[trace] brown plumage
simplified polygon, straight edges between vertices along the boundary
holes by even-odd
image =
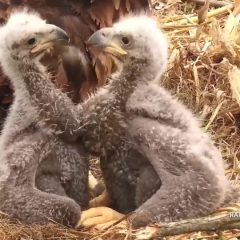
[[[109,71],[103,64],[104,58],[100,59],[100,58],[95,61],[95,69],[92,65],[92,61],[89,57],[85,47],[85,42],[93,32],[102,27],[109,26],[122,15],[134,10],[138,11],[143,7],[147,7],[147,0],[96,0],[92,1],[88,0],[7,0],[0,0],[0,23],[4,23],[7,17],[14,8],[20,8],[26,6],[39,12],[43,18],[49,22],[58,26],[65,30],[69,35],[71,39],[71,48],[66,50],[62,60],[64,61],[59,67],[56,79],[57,86],[62,88],[66,91],[71,93],[69,95],[74,102],[78,102],[86,97],[97,85],[97,83],[103,84]],[[12,101],[12,90],[7,79],[0,69],[0,123],[5,119],[6,111],[11,103]],[[79,53],[85,60],[86,65],[82,65],[82,59],[79,59]],[[58,66],[56,63],[53,67],[55,73]],[[75,61],[69,63],[69,59],[75,59]]]

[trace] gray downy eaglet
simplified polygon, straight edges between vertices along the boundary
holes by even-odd
[[[126,17],[117,23],[111,28],[104,28],[94,33],[89,40],[87,44],[111,55],[118,70],[109,78],[109,83],[86,101],[78,106],[73,105],[66,95],[60,91],[46,78],[37,79],[33,81],[25,81],[35,106],[41,111],[41,123],[49,129],[54,123],[53,131],[64,139],[83,144],[87,151],[99,156],[101,161],[101,168],[106,186],[111,199],[113,208],[122,213],[134,212],[131,218],[134,227],[139,227],[154,222],[166,222],[203,216],[228,202],[237,200],[239,191],[234,195],[230,195],[234,190],[225,177],[222,157],[207,134],[202,131],[197,120],[189,110],[165,89],[156,83],[166,69],[168,44],[164,36],[153,19],[143,15]]]
[[[86,208],[88,204],[88,163],[83,156],[84,152],[79,147],[65,142],[56,135],[54,131],[41,126],[41,122],[38,113],[38,109],[34,108],[32,99],[27,87],[26,82],[34,83],[39,81],[43,78],[49,80],[47,68],[42,65],[40,61],[44,54],[44,45],[47,43],[54,43],[68,41],[68,37],[64,31],[54,25],[48,24],[35,13],[26,11],[16,12],[11,15],[6,24],[0,28],[0,61],[5,74],[9,77],[15,93],[14,102],[11,107],[0,138],[0,210],[15,218],[20,220],[25,223],[31,223],[44,224],[52,220],[65,225],[74,227],[79,223],[81,212],[81,208]],[[44,102],[48,102],[48,100],[43,96]],[[41,93],[36,93],[36,97],[39,97]]]

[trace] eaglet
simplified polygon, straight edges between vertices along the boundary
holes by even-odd
[[[62,140],[53,132],[41,127],[37,110],[34,106],[26,85],[26,82],[36,83],[43,78],[49,80],[49,76],[46,68],[40,62],[46,49],[45,47],[50,44],[57,45],[68,42],[68,37],[63,30],[54,25],[48,24],[35,13],[31,13],[26,10],[20,12],[16,12],[11,15],[6,24],[0,28],[0,60],[2,68],[11,81],[15,94],[13,103],[11,107],[0,138],[0,210],[5,213],[26,223],[35,223],[44,224],[52,220],[59,223],[70,226],[76,226],[80,220],[81,208],[86,208],[88,205],[88,163],[85,159],[83,153],[79,146],[69,145]],[[41,93],[37,93],[39,98]]]
[[[202,131],[197,120],[187,108],[156,82],[165,70],[167,63],[167,41],[154,20],[146,16],[130,16],[119,21],[111,28],[104,28],[94,33],[88,41],[88,45],[110,54],[118,70],[110,77],[108,85],[99,90],[95,95],[90,96],[88,100],[77,106],[73,105],[64,93],[58,90],[54,86],[47,78],[39,76],[35,81],[25,81],[35,106],[39,108],[41,121],[46,128],[50,128],[62,137],[73,143],[77,142],[83,144],[86,150],[100,157],[101,168],[108,193],[112,202],[111,207],[124,214],[134,210],[130,218],[135,228],[154,222],[167,222],[207,215],[228,201],[234,201],[229,196],[229,192],[233,191],[224,174],[223,160],[220,153],[216,148],[208,135]]]

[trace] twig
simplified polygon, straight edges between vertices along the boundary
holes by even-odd
[[[153,7],[153,4],[151,0],[148,0],[148,4],[150,9],[154,8]]]
[[[229,1],[230,2],[226,1],[222,1],[212,0],[209,2],[210,6],[215,7],[221,7],[226,6],[232,3]],[[200,5],[204,5],[205,4],[205,0],[184,0],[182,1],[192,2]]]
[[[233,217],[231,218],[229,213],[219,215],[206,217],[175,222],[164,224],[159,225],[159,229],[156,234],[153,234],[158,237],[162,237],[176,235],[187,233],[202,231],[210,231],[223,230],[240,229],[240,218],[235,218]]]
[[[208,11],[207,18],[210,18],[219,15],[228,13],[228,12],[234,8],[233,4],[230,4],[223,7],[216,9],[213,10],[209,12]],[[181,20],[170,22],[162,24],[164,28],[164,29],[171,28],[174,26],[188,25],[187,24],[189,23],[189,19],[181,19]],[[192,16],[194,17],[190,17],[191,23],[197,23],[198,21],[198,16]],[[161,18],[159,21],[160,25],[161,23]]]
[[[164,25],[159,24],[160,28],[166,30],[171,30],[175,29],[174,30],[178,29],[182,29],[195,28],[199,26],[198,24],[194,24],[178,25],[168,25],[162,24]]]

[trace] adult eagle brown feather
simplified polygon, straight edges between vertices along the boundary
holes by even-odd
[[[131,11],[138,11],[148,6],[148,0],[60,0],[0,0],[0,23],[4,23],[7,18],[14,8],[18,8],[27,7],[39,12],[43,18],[49,22],[58,26],[65,30],[69,35],[71,39],[71,46],[65,49],[64,54],[62,54],[61,65],[55,63],[52,67],[54,75],[56,75],[55,81],[57,85],[67,91],[72,100],[77,103],[87,97],[88,93],[94,90],[98,84],[101,85],[105,83],[105,79],[111,68],[111,62],[106,63],[107,60],[105,56],[94,59],[94,68],[92,64],[92,60],[85,47],[85,42],[93,32],[102,27],[111,26],[113,22],[117,20],[122,16]],[[12,101],[12,90],[8,80],[0,69],[0,123],[4,121],[8,108]],[[81,62],[85,62],[84,66]]]

